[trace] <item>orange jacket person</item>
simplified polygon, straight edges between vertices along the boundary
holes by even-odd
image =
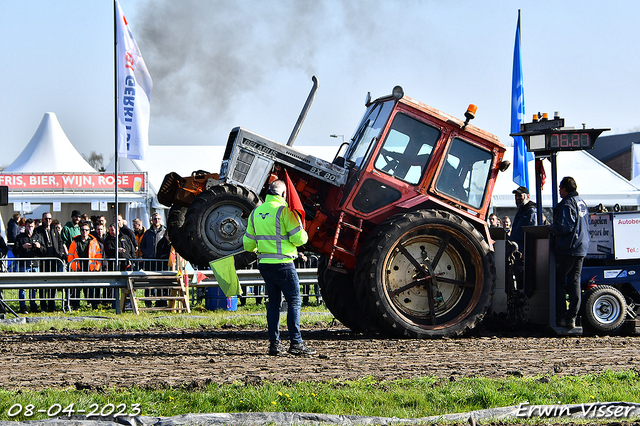
[[[96,238],[89,234],[90,229],[88,225],[83,223],[80,228],[81,232],[79,236],[74,237],[69,248],[68,262],[73,271],[101,271],[101,260],[91,260],[94,259],[102,259],[102,250]],[[90,259],[79,261],[74,259]]]

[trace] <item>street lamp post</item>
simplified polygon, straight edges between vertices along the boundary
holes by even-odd
[[[331,133],[330,137],[335,138],[341,137],[342,139],[342,143],[344,143],[345,142],[344,135],[332,134]]]

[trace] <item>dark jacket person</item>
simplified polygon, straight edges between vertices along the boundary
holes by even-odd
[[[554,210],[554,220],[549,229],[555,240],[554,244],[556,256],[556,325],[574,328],[577,315],[581,300],[580,279],[583,261],[589,247],[588,218],[589,220],[587,204],[579,197],[575,180],[571,177],[564,177],[559,185],[561,200]],[[566,294],[569,294],[569,309],[566,308]],[[567,293],[565,293],[565,283],[567,288]]]

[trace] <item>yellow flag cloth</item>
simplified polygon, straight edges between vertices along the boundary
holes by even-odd
[[[233,255],[224,258],[210,262],[210,267],[214,274],[219,285],[227,298],[241,294],[241,290],[238,277],[235,268]]]

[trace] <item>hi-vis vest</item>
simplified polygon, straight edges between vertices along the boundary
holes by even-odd
[[[297,217],[288,207],[284,198],[276,195],[267,195],[265,203],[259,206],[250,214],[246,232],[243,238],[244,249],[248,251],[257,251],[259,262],[264,263],[283,263],[292,262],[297,256],[297,247],[307,243],[308,236]]]
[[[82,269],[82,262],[87,262],[89,271],[101,271],[102,260],[91,260],[94,259],[102,259],[102,253],[100,245],[93,235],[89,235],[88,256],[90,260],[73,260],[79,258],[77,251],[77,247],[75,239],[73,240],[69,249],[68,260],[70,267],[74,272]]]

